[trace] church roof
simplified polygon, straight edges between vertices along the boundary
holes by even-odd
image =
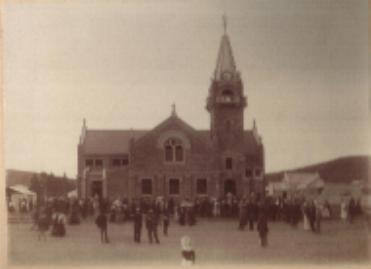
[[[252,155],[257,153],[258,151],[258,141],[257,141],[253,130],[245,130],[244,133],[244,144],[246,153]]]
[[[85,155],[86,154],[120,154],[129,152],[129,144],[131,138],[137,139],[141,137],[149,131],[146,130],[87,130],[86,133],[83,145]]]
[[[227,71],[233,74],[234,73],[236,72],[236,67],[229,38],[227,34],[224,34],[222,37],[219,50],[218,55],[215,72],[215,79],[220,80],[223,72]]]
[[[120,154],[129,153],[129,149],[130,139],[133,138],[136,140],[142,137],[146,134],[150,132],[150,130],[92,130],[87,129],[83,145],[84,154]],[[247,154],[256,154],[257,152],[258,146],[252,130],[244,130],[244,143],[245,149]],[[195,134],[203,141],[206,143],[211,144],[210,130],[195,130]]]

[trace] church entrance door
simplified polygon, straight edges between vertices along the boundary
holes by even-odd
[[[234,194],[232,195],[236,195],[236,184],[235,180],[231,179],[226,179],[224,182],[224,193],[225,195],[229,193]]]
[[[92,184],[91,189],[92,197],[99,196],[97,197],[102,198],[103,194],[103,185],[102,181],[93,181]]]

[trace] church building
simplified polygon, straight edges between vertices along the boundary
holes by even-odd
[[[264,193],[264,149],[261,137],[258,132],[255,120],[252,129],[244,130],[244,113],[247,106],[247,98],[244,94],[244,88],[240,73],[236,67],[228,34],[225,28],[221,40],[215,69],[206,101],[206,109],[210,116],[210,130],[197,130],[177,116],[174,105],[169,117],[152,129],[148,130],[111,130],[89,129],[84,119],[78,146],[78,193],[80,198],[87,198],[97,196],[108,198],[126,198],[130,200],[145,197],[172,197],[177,200],[192,199],[199,197],[220,198],[230,193],[238,197],[242,197],[253,192],[259,194]]]

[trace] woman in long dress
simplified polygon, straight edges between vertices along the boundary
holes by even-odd
[[[307,209],[308,205],[307,202],[304,202],[303,207],[303,226],[304,230],[309,231],[310,229],[310,225],[307,213]]]
[[[341,219],[344,221],[346,221],[348,217],[347,203],[346,203],[345,199],[343,199],[340,206],[341,208],[341,213],[340,211]]]

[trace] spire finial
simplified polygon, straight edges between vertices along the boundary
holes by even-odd
[[[83,118],[83,127],[86,128],[86,118]]]
[[[225,14],[224,13],[222,17],[223,23],[224,34],[226,34],[227,30],[227,18]]]
[[[174,102],[172,105],[172,111],[171,115],[174,116],[176,116],[176,106]]]

